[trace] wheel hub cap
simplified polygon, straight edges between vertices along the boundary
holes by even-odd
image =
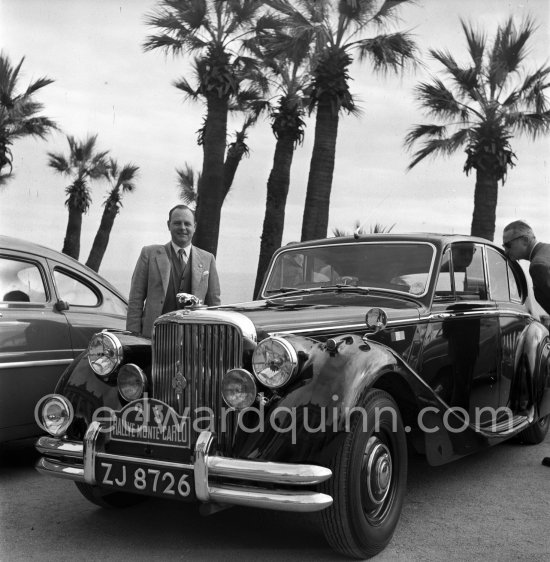
[[[366,467],[366,472],[365,476],[366,480],[367,502],[373,508],[379,507],[385,500],[391,488],[392,468],[392,459],[390,451],[387,446],[376,437],[373,437],[368,441],[365,453]]]

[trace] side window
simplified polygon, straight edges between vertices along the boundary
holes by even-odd
[[[510,301],[510,295],[508,275],[508,265],[504,256],[490,248],[487,248],[487,259],[489,282],[491,300],[502,301]]]
[[[507,263],[510,297],[512,301],[522,302],[522,298],[521,293],[518,282],[516,276],[514,272],[508,263]]]
[[[22,302],[45,303],[48,299],[43,277],[37,264],[4,256],[0,258],[0,300],[4,302]]]
[[[69,305],[94,307],[99,305],[100,299],[97,293],[89,286],[75,277],[64,272],[58,269],[54,269],[54,278],[57,288],[58,294],[60,299],[69,303]]]
[[[457,299],[462,300],[483,300],[487,299],[486,282],[484,272],[482,254],[482,246],[471,242],[460,242],[452,245],[451,249],[454,283]]]

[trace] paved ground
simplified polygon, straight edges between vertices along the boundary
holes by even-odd
[[[217,560],[242,562],[256,560],[339,560],[343,559],[331,551],[314,523],[304,516],[241,508],[234,508],[206,518],[199,516],[195,506],[164,501],[151,500],[137,507],[120,511],[102,510],[90,504],[80,496],[72,482],[41,476],[32,468],[36,457],[29,444],[0,448],[0,561],[5,562],[17,561],[130,560]],[[529,447],[507,443],[449,465],[434,468],[427,465],[421,457],[411,457],[407,498],[402,517],[392,543],[375,561],[519,561],[545,562],[550,559],[550,468],[541,465],[542,456],[550,456],[550,436],[542,445]]]

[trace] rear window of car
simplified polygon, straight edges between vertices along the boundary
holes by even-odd
[[[26,302],[37,303],[45,303],[48,299],[48,295],[42,272],[40,266],[35,262],[28,261],[5,256],[0,256],[0,300],[3,302],[15,302],[22,303]]]

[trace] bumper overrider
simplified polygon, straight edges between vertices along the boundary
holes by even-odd
[[[114,491],[132,491],[149,495],[204,502],[255,507],[277,510],[303,512],[319,511],[330,506],[333,500],[330,495],[303,488],[314,486],[330,478],[333,474],[329,468],[315,465],[272,462],[230,458],[209,454],[215,436],[209,431],[201,431],[195,445],[191,464],[109,453],[103,450],[101,435],[101,424],[94,420],[88,428],[83,441],[71,440],[65,437],[41,437],[36,444],[36,448],[43,456],[37,461],[36,469],[43,474],[110,489]],[[140,467],[132,469],[126,467]]]

